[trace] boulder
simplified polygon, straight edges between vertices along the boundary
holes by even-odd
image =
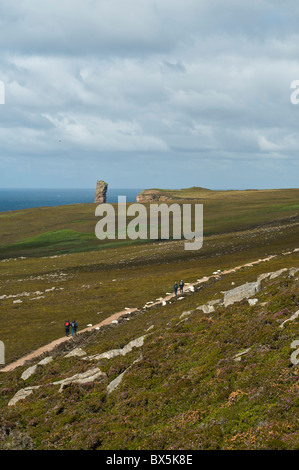
[[[261,291],[261,285],[259,281],[255,282],[253,282],[244,284],[235,288],[225,292],[224,295],[224,306],[226,307],[236,302],[238,302],[251,297],[255,295],[259,292]]]
[[[287,268],[282,268],[284,269],[281,269],[272,273],[271,274],[269,279],[272,280],[278,277],[284,272],[288,270]]]
[[[53,357],[51,356],[49,356],[47,357],[42,360],[38,362],[38,365],[45,365],[53,361]]]
[[[106,374],[103,372],[98,368],[94,368],[85,372],[80,374],[80,373],[76,374],[73,376],[62,380],[53,382],[53,385],[60,385],[59,393],[60,392],[62,392],[63,388],[71,383],[82,384],[93,382],[97,380],[101,380],[106,379]]]
[[[121,382],[126,371],[125,371],[113,380],[107,387],[107,393],[109,394],[114,390],[117,388],[117,387]]]
[[[205,304],[207,305],[202,305],[196,308],[197,310],[201,310],[202,312],[206,314],[211,313],[212,313],[216,310],[215,309],[213,305],[211,305]]]
[[[66,358],[73,357],[77,357],[86,356],[86,352],[80,348],[79,347],[72,350],[72,351],[65,355]]]
[[[32,387],[27,387],[18,391],[10,401],[9,400],[8,406],[12,406],[16,404],[19,401],[25,398],[33,393],[33,390],[37,389],[41,386],[30,386]]]
[[[37,368],[37,364],[35,365],[34,365],[26,369],[21,376],[21,377],[24,381],[28,379],[29,377],[35,373]]]
[[[123,378],[123,377],[134,364],[139,362],[142,358],[142,356],[141,356],[133,362],[126,370],[112,381],[107,387],[107,393],[109,394],[116,389],[121,382]]]
[[[131,352],[134,347],[138,348],[142,346],[144,342],[144,339],[146,335],[144,335],[134,340],[127,344],[124,348],[120,349],[115,349],[99,354],[95,354],[95,355],[84,358],[86,360],[95,360],[108,359],[108,360],[121,355],[123,356]]]
[[[295,276],[295,275],[299,270],[299,268],[297,268],[293,267],[289,269],[289,276],[290,278]]]

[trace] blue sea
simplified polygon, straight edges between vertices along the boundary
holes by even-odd
[[[37,207],[65,205],[79,203],[94,203],[95,189],[0,189],[0,212],[19,210]],[[140,193],[142,189],[117,189],[108,187],[107,196],[107,203],[118,203],[118,196],[126,196],[128,202],[136,202],[136,196]]]

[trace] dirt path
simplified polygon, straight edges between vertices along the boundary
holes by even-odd
[[[43,353],[52,351],[56,346],[72,339],[71,335],[70,337],[63,337],[53,341],[46,345],[23,357],[1,369],[0,368],[0,372],[7,372],[11,371],[20,366],[24,366],[25,362],[38,357],[42,355]],[[111,324],[114,320],[118,320],[122,316],[129,313],[132,313],[138,310],[138,308],[129,308],[116,313],[110,316],[101,322],[99,323],[81,330],[77,333],[79,334],[107,325]],[[278,255],[272,255],[268,257],[227,270],[221,272],[221,274],[228,274],[232,272],[236,271],[244,267],[249,267],[262,262],[268,261],[277,256]],[[198,280],[194,283],[186,285],[187,290],[191,286],[196,286],[200,284],[209,280],[210,278],[215,277],[215,273],[213,275],[204,277]],[[162,304],[162,302],[166,302],[175,296],[175,294],[171,294],[158,301],[147,305],[147,308]]]

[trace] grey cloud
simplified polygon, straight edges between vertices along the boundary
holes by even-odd
[[[64,0],[38,3],[32,1],[0,0],[0,50],[0,78],[6,85],[6,104],[0,107],[0,164],[14,168],[16,159],[24,164],[24,154],[29,167],[34,167],[32,181],[40,178],[48,164],[53,172],[53,161],[61,168],[61,177],[67,174],[68,163],[73,155],[76,167],[71,170],[77,182],[80,174],[80,156],[84,155],[84,162],[90,162],[89,180],[93,182],[96,160],[109,173],[112,164],[121,172],[131,172],[130,186],[135,186],[136,174],[151,187],[155,171],[146,167],[143,162],[151,160],[165,172],[164,180],[179,184],[180,174],[177,170],[183,160],[189,170],[190,179],[203,172],[209,182],[213,174],[221,183],[224,169],[231,175],[233,164],[248,169],[253,163],[274,168],[268,174],[276,185],[275,169],[283,175],[282,166],[290,164],[297,172],[296,160],[299,149],[297,130],[299,108],[290,103],[290,82],[299,78],[299,66],[297,55],[299,6],[292,0],[282,3],[272,0],[217,1],[173,0],[154,1],[116,0],[95,2],[90,0]],[[221,171],[218,162],[222,160],[224,166]],[[245,178],[252,173],[243,173]]]

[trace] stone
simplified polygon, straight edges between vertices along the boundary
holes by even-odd
[[[95,354],[95,355],[84,358],[86,360],[95,360],[108,359],[108,360],[121,355],[123,356],[131,352],[134,347],[138,348],[142,346],[144,342],[144,338],[147,336],[145,335],[134,340],[127,344],[124,348],[120,349],[115,349],[99,354]]]
[[[293,267],[289,269],[289,276],[290,278],[295,276],[295,275],[299,270],[299,268],[297,268]]]
[[[47,357],[42,360],[38,362],[38,365],[45,365],[53,361],[53,357],[51,356],[49,356]]]
[[[191,313],[191,311],[187,311],[183,312],[180,316],[180,320],[181,319],[185,317],[190,315]]]
[[[37,368],[37,365],[38,364],[34,365],[25,370],[21,376],[21,377],[24,381],[27,380],[30,376],[34,374]]]
[[[137,203],[153,202],[164,201],[164,202],[172,200],[171,196],[163,194],[160,190],[152,189],[147,189],[138,194],[136,198]]]
[[[107,387],[107,393],[109,394],[117,388],[117,387],[121,382],[126,371],[125,371],[113,380]]]
[[[107,387],[107,393],[109,394],[116,389],[121,382],[125,374],[135,363],[139,362],[142,358],[142,356],[141,356],[133,362],[132,365],[128,367],[128,369],[121,374],[112,381]]]
[[[66,358],[73,357],[79,357],[86,356],[87,353],[85,351],[78,347],[78,348],[73,349],[72,351],[65,355]]]
[[[278,326],[280,326],[280,328],[284,328],[282,327],[286,324],[285,323],[292,321],[293,321],[299,317],[299,309],[297,312],[293,314],[290,318],[286,320]]]
[[[288,270],[287,268],[282,268],[284,269],[281,269],[272,273],[271,274],[269,279],[272,280],[278,277],[284,272]]]
[[[16,404],[19,401],[24,399],[28,396],[32,394],[34,390],[39,388],[41,386],[30,386],[32,387],[27,387],[18,391],[10,401],[9,400],[8,406],[12,406]]]
[[[101,380],[106,379],[106,374],[103,372],[98,368],[93,368],[85,372],[80,374],[80,373],[76,374],[73,376],[62,380],[53,382],[53,385],[60,385],[59,393],[60,392],[62,392],[63,388],[71,383],[82,384],[93,382],[97,380]]]
[[[246,354],[252,349],[250,348],[247,349],[239,353],[234,356],[233,357],[234,360],[238,362],[241,361],[241,357]]]
[[[261,291],[261,286],[260,282],[256,281],[258,282],[253,282],[244,284],[235,288],[225,292],[224,295],[224,306],[226,307],[236,302],[242,301],[244,299],[249,298],[255,295],[259,292]]]
[[[250,306],[254,306],[258,301],[259,300],[255,298],[253,299],[248,299],[248,302]]]
[[[257,282],[260,282],[264,280],[265,279],[269,278],[272,273],[270,272],[266,273],[264,273],[258,276],[257,278]]]
[[[211,313],[212,313],[216,310],[215,309],[213,305],[209,305],[205,304],[207,305],[202,305],[196,308],[197,310],[201,310],[202,312],[206,314]]]
[[[220,299],[214,299],[216,300],[209,301],[208,300],[207,305],[217,305],[222,303],[222,300]]]
[[[95,194],[95,198],[94,202],[98,204],[105,203],[106,203],[106,197],[107,193],[108,185],[105,181],[101,180],[98,180],[97,183]]]

